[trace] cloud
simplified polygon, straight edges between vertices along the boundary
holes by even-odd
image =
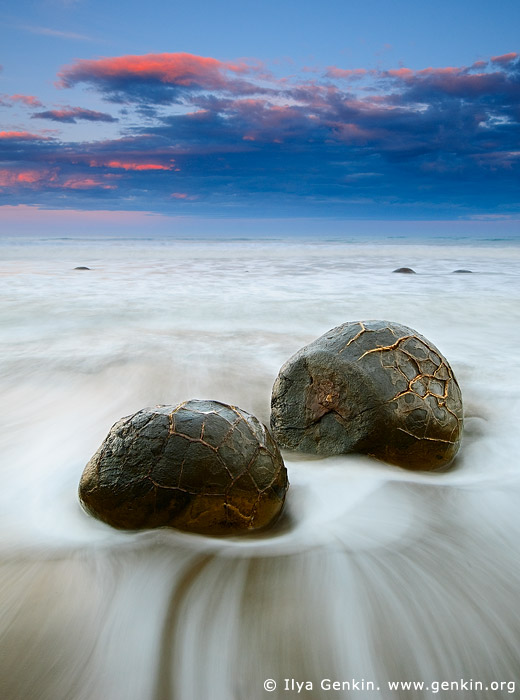
[[[20,28],[27,32],[39,35],[69,40],[80,41],[95,41],[94,39],[86,35],[68,31],[64,31],[46,27],[22,25]]]
[[[64,68],[59,74],[59,87],[69,88],[80,83],[90,84],[100,90],[108,100],[119,102],[145,102],[149,101],[159,104],[175,103],[183,96],[191,92],[211,90],[233,94],[250,94],[266,91],[260,86],[243,78],[250,74],[261,74],[262,68],[261,63],[251,64],[244,61],[232,62],[185,53],[163,53],[159,54],[135,55],[90,60],[80,59],[70,66]]]
[[[515,52],[509,52],[511,53],[504,54],[499,56],[491,57],[491,62],[495,63],[504,64],[502,65],[508,64],[519,58],[519,54]]]
[[[343,69],[332,66],[326,70],[325,77],[340,79],[355,80],[365,76],[370,73],[365,69]]]
[[[17,172],[6,169],[0,169],[0,187],[10,187],[16,184],[21,183],[31,184],[38,181],[43,175],[40,171],[34,170],[19,171]]]
[[[108,182],[105,179],[93,177],[89,177],[74,175],[60,182],[60,187],[65,189],[80,190],[88,190],[92,189],[99,190],[116,189],[116,184]]]
[[[113,190],[117,188],[117,184],[114,180],[114,176],[100,175],[100,176],[77,174],[67,174],[66,170],[62,170],[58,167],[41,167],[26,168],[18,166],[8,168],[0,168],[0,189],[38,191],[43,192],[47,191],[88,190],[98,191],[103,190]]]
[[[166,171],[175,169],[175,165],[173,161],[171,163],[167,164],[155,162],[156,163],[125,160],[126,161],[116,160],[98,160],[94,159],[90,161],[90,167],[100,167],[119,170],[130,171],[139,171],[143,172],[150,171]]]
[[[42,106],[42,104],[38,98],[34,96],[30,95],[17,94],[9,95],[4,94],[0,98],[0,104],[3,104],[5,106],[10,106],[14,103],[19,103],[23,104],[28,107],[33,108],[37,108]]]
[[[243,61],[231,62],[188,54],[152,54],[77,61],[60,72],[62,87],[84,84],[105,98],[129,103],[120,113],[121,135],[117,138],[79,142],[51,139],[21,131],[3,132],[0,139],[3,179],[2,202],[47,205],[58,200],[67,207],[119,206],[127,201],[137,208],[156,207],[158,211],[176,210],[265,212],[266,205],[274,211],[327,212],[365,217],[376,211],[486,214],[492,209],[518,211],[517,187],[520,176],[520,62],[517,54],[506,54],[465,66],[429,67],[417,71],[403,66],[390,70],[346,69],[333,65],[320,72],[274,79],[261,64]],[[90,119],[95,137],[96,122],[115,121],[109,114],[69,106],[32,115],[63,122]]]
[[[95,122],[116,122],[119,120],[109,114],[82,108],[78,107],[70,107],[68,108],[44,111],[33,114],[31,118],[35,118],[46,119],[58,122],[67,123],[75,123],[79,120]]]
[[[45,137],[40,135],[25,131],[0,131],[0,140],[21,141],[37,141],[48,140],[50,137]]]
[[[381,72],[381,79],[393,79],[394,85],[403,90],[405,97],[409,100],[422,98],[434,99],[435,95],[443,94],[459,98],[472,98],[487,97],[494,99],[500,95],[504,95],[518,100],[520,93],[520,85],[518,69],[518,63],[513,62],[517,54],[510,54],[502,57],[497,57],[491,60],[500,64],[497,70],[490,72],[484,71],[474,74],[475,68],[484,68],[483,62],[478,62],[470,67],[458,67],[430,68],[415,71],[405,68]]]

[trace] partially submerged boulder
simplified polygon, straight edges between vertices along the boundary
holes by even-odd
[[[410,328],[385,321],[348,322],[333,329],[300,350],[283,365],[273,387],[271,425],[274,437],[282,447],[314,454],[331,455],[353,452],[361,452],[408,469],[427,470],[443,468],[449,464],[459,449],[463,418],[461,392],[448,362],[434,345]]]
[[[278,448],[267,430],[255,417],[236,407],[213,401],[192,400],[176,406],[159,406],[144,409],[119,421],[113,426],[104,442],[86,466],[79,487],[79,498],[85,509],[95,517],[117,528],[137,529],[167,526],[198,533],[215,534],[231,534],[263,528],[274,522],[282,510],[288,485],[287,472]]]
[[[401,267],[394,270],[393,269],[393,273],[412,274],[416,274],[415,270],[411,268],[407,267]]]

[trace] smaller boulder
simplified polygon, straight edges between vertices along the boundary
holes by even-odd
[[[77,266],[79,267],[75,267],[74,270],[90,270],[90,268],[85,266]]]
[[[287,471],[278,447],[265,427],[253,416],[239,408],[214,401],[192,400],[176,406],[163,405],[144,409],[117,422],[111,429],[106,439],[86,466],[79,485],[79,499],[88,513],[112,526],[121,529],[136,529],[171,527],[192,532],[214,535],[233,534],[265,528],[276,520],[282,511],[288,486]]]
[[[468,274],[472,273],[472,271],[467,269],[458,269],[453,271],[453,274],[458,273],[464,274]]]
[[[412,274],[416,274],[416,273],[412,268],[406,267],[403,267],[393,270],[393,273]]]

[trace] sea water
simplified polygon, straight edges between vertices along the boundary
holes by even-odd
[[[274,240],[94,239],[1,239],[0,244],[0,393],[3,399],[0,466],[1,640],[0,696],[6,700],[245,700],[302,696],[312,700],[335,697],[425,698],[442,692],[442,697],[499,698],[518,690],[520,634],[520,246],[498,241],[436,243]],[[465,416],[463,444],[453,468],[443,474],[413,473],[358,455],[315,459],[284,452],[290,483],[284,516],[273,530],[261,535],[216,539],[166,529],[137,533],[116,531],[86,515],[78,504],[77,489],[82,470],[115,421],[144,407],[204,397],[238,405],[268,424],[271,387],[281,365],[302,346],[342,322],[381,318],[410,326],[433,342],[449,360],[463,392]],[[424,690],[392,689],[388,683],[424,682]],[[416,275],[393,274],[402,265],[415,269]],[[473,274],[452,274],[463,267]]]

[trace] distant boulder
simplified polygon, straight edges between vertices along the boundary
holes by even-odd
[[[271,424],[273,435],[281,447],[314,454],[327,455],[360,452],[408,469],[431,470],[442,468],[450,463],[459,449],[463,419],[461,392],[450,365],[435,346],[415,331],[399,324],[385,321],[348,322],[331,330],[300,350],[283,365],[274,384],[272,395]]]
[[[74,270],[90,270],[90,268],[85,266],[77,266],[79,267],[75,267]]]
[[[393,273],[412,274],[416,274],[416,273],[412,268],[406,267],[403,267],[393,270]]]
[[[267,430],[255,417],[236,407],[213,401],[192,400],[176,406],[166,405],[143,409],[117,422],[111,429],[105,440],[86,466],[79,485],[79,498],[85,509],[95,517],[117,528],[134,530],[167,526],[193,532],[214,535],[232,534],[264,528],[275,521],[282,510],[288,485],[287,471],[278,447]]]
[[[453,271],[453,274],[458,273],[464,274],[468,274],[472,273],[472,271],[467,269],[458,269]]]

